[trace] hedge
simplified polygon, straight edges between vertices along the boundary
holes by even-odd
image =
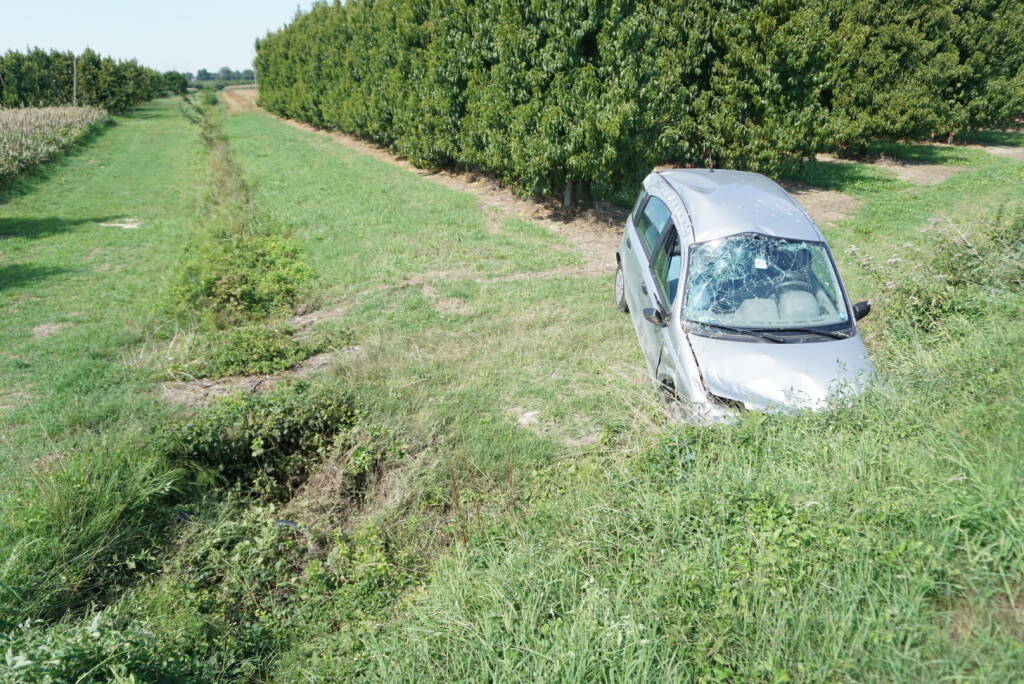
[[[71,52],[46,51],[36,48],[25,53],[10,51],[0,57],[0,107],[38,107],[68,105],[73,102],[75,55]],[[164,78],[159,72],[139,65],[133,60],[122,61],[100,55],[87,48],[77,59],[77,105],[103,108],[111,112],[120,112],[153,98],[166,89]]]
[[[875,139],[948,137],[980,128],[1010,125],[1024,113],[1024,2],[981,0],[512,0],[350,0],[344,4],[317,4],[280,30],[256,41],[261,106],[282,115],[368,138],[424,166],[464,165],[486,170],[527,192],[553,193],[571,183],[586,195],[613,197],[659,163],[741,168],[780,175],[823,148],[856,152]]]

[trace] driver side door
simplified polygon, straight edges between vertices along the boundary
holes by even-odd
[[[632,321],[637,332],[642,351],[651,376],[655,379],[661,354],[662,340],[662,327],[647,320],[643,315],[644,309],[653,308],[668,312],[670,303],[660,289],[652,272],[653,263],[665,238],[674,232],[669,208],[661,199],[652,195],[639,204],[627,228],[626,248],[622,257],[622,264],[626,296]]]

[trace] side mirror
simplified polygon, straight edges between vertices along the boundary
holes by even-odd
[[[656,308],[645,308],[642,313],[645,319],[649,322],[660,327],[665,324],[665,317],[661,310]]]
[[[867,301],[862,301],[853,305],[852,308],[855,320],[859,321],[868,315],[871,310],[871,304]]]

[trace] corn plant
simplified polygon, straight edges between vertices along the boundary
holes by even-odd
[[[46,107],[34,108],[0,109],[0,183],[7,181],[28,169],[52,158],[79,140],[91,130],[109,120],[107,112],[101,109],[90,107]]]

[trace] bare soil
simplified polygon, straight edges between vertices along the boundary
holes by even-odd
[[[258,92],[254,86],[228,86],[220,91],[222,97],[229,112],[241,113],[258,111],[259,107],[256,103]]]
[[[301,378],[328,370],[338,362],[342,354],[357,354],[361,352],[361,346],[351,346],[338,351],[319,354],[305,360],[288,370],[273,374],[244,375],[162,382],[161,389],[164,399],[173,403],[188,405],[207,405],[219,398],[240,392],[252,393],[269,391],[279,383],[292,378]]]
[[[130,218],[124,218],[113,221],[100,223],[99,225],[105,227],[115,227],[123,229],[138,229],[142,224],[142,220],[132,217]]]
[[[821,189],[813,186],[793,181],[783,181],[781,184],[788,193],[792,195],[819,226],[825,226],[853,215],[862,204],[862,200],[841,192]]]

